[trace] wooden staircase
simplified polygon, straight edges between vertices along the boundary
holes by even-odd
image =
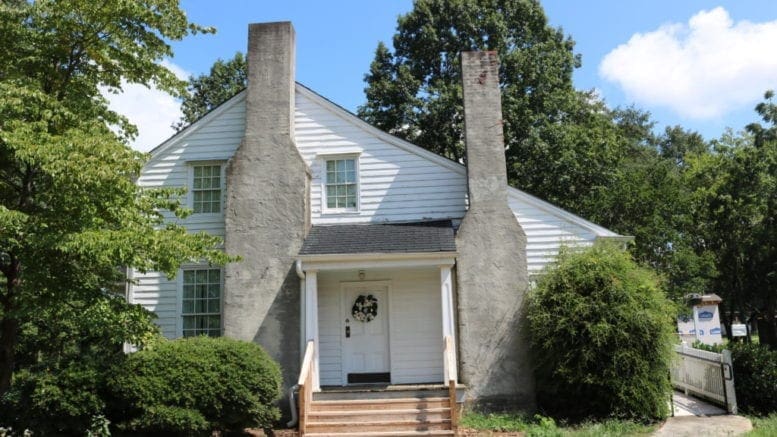
[[[444,340],[444,375],[448,386],[397,386],[381,388],[369,387],[313,392],[315,369],[313,361],[316,344],[312,341],[308,341],[298,382],[299,392],[298,401],[299,435],[320,437],[333,436],[361,436],[365,437],[392,436],[454,436],[457,429],[459,412],[457,404],[457,389],[464,390],[463,386],[456,384],[456,363],[452,337],[446,336]]]
[[[376,391],[321,393],[315,393],[308,412],[304,435],[321,437],[328,436],[454,436],[451,403],[447,388],[437,389]]]

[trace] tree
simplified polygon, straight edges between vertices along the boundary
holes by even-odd
[[[728,132],[714,142],[714,153],[695,156],[689,160],[684,183],[691,188],[690,209],[693,219],[690,231],[698,236],[694,246],[695,252],[712,257],[717,274],[711,281],[711,286],[723,296],[723,322],[729,326],[733,312],[743,315],[752,312],[760,313],[762,322],[759,326],[761,342],[777,349],[777,327],[774,322],[777,311],[777,228],[777,141],[775,137],[777,108],[772,100],[773,94],[769,91],[756,109],[768,126],[754,123],[747,127],[747,132],[737,133]]]
[[[213,64],[208,74],[202,74],[197,77],[190,76],[188,81],[187,92],[183,97],[181,109],[183,113],[182,119],[173,127],[179,130],[192,123],[236,94],[245,89],[247,78],[247,66],[245,56],[238,51],[232,59],[226,61],[219,59]]]
[[[520,188],[577,212],[583,211],[589,193],[609,184],[622,152],[606,107],[591,93],[575,91],[572,82],[572,71],[580,65],[580,57],[573,53],[574,42],[560,30],[549,26],[542,8],[537,0],[418,0],[410,13],[399,17],[397,32],[393,39],[393,52],[380,42],[369,72],[365,77],[367,102],[358,109],[358,115],[375,126],[434,152],[460,162],[464,161],[462,93],[460,82],[459,52],[467,50],[495,50],[500,58],[500,80],[509,182]]]
[[[188,234],[182,226],[164,222],[161,211],[167,209],[182,218],[186,213],[177,200],[180,190],[143,190],[133,183],[144,161],[143,155],[130,149],[126,142],[137,131],[124,117],[109,110],[100,89],[119,90],[124,83],[152,84],[176,95],[182,94],[184,84],[158,62],[173,53],[166,40],[178,40],[192,33],[212,31],[189,22],[175,0],[149,0],[139,1],[41,0],[34,2],[4,2],[0,7],[0,274],[0,395],[8,390],[15,367],[20,327],[49,310],[55,315],[60,306],[88,307],[122,293],[115,285],[125,280],[119,265],[144,271],[157,270],[173,276],[182,262],[205,260],[222,264],[232,259],[218,249],[219,239],[203,234]],[[119,317],[101,321],[120,324],[123,318]],[[122,340],[131,340],[129,332],[124,332]]]

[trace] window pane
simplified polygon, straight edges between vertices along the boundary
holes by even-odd
[[[208,286],[207,297],[210,298],[219,298],[220,296],[219,287],[220,289],[219,284],[209,284]]]
[[[195,166],[194,169],[194,176],[195,178],[203,176],[202,175],[202,169],[204,169],[200,166]]]
[[[208,319],[208,327],[211,329],[220,330],[220,316],[209,316]]]
[[[343,172],[347,169],[346,168],[345,160],[337,160],[336,163],[337,171],[339,172]]]
[[[208,313],[220,313],[220,299],[210,299],[208,305]]]
[[[348,159],[350,160],[346,160],[346,170],[353,172],[355,168],[355,160],[353,159]]]
[[[194,312],[194,301],[192,300],[186,299],[184,300],[183,301],[182,311],[185,315],[186,314]]]
[[[183,329],[192,329],[195,327],[194,324],[194,317],[192,316],[187,316],[183,317]]]
[[[331,172],[335,171],[335,161],[334,161],[331,160],[326,162],[326,166],[327,172]]]
[[[194,271],[190,270],[186,270],[183,272],[183,276],[184,284],[189,284],[193,283],[194,279]]]
[[[218,269],[210,269],[209,272],[209,282],[214,283],[220,284],[220,272],[222,272]]]

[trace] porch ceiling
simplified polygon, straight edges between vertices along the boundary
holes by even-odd
[[[452,222],[448,220],[405,223],[385,224],[357,224],[318,226],[313,226],[299,254],[304,255],[361,254],[371,253],[376,254],[429,253],[456,252],[454,229]]]

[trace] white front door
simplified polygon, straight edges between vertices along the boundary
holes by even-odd
[[[344,283],[342,289],[342,312],[343,322],[341,331],[343,348],[343,384],[356,383],[383,382],[390,382],[388,295],[389,287],[386,282],[360,282],[356,283]],[[366,321],[361,321],[353,315],[354,306],[357,301],[362,302],[377,302],[377,310],[372,320]]]

